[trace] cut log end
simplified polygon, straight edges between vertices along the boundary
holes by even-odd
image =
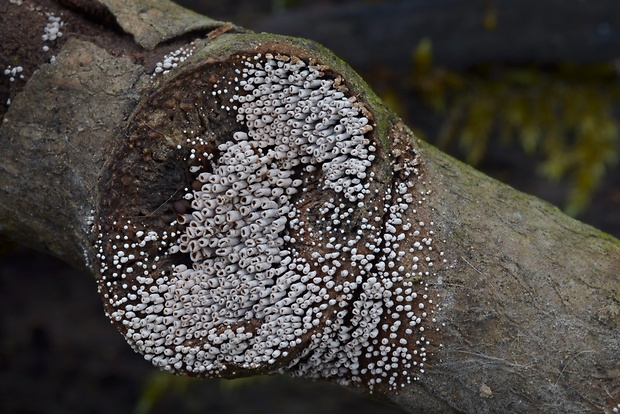
[[[385,137],[379,137],[372,107],[338,71],[302,51],[279,53],[269,44],[254,49],[229,53],[224,60],[193,65],[169,76],[153,94],[145,99],[130,121],[125,144],[120,147],[101,182],[101,201],[94,228],[99,271],[99,287],[108,315],[135,349],[156,365],[170,371],[200,377],[230,377],[283,372],[298,376],[326,379],[371,392],[400,389],[422,377],[439,345],[438,298],[430,283],[435,269],[442,261],[421,176],[423,167],[407,136],[387,146]]]

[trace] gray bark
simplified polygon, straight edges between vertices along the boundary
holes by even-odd
[[[412,192],[418,199],[423,192],[424,202],[418,213],[431,222],[446,264],[437,266],[427,282],[441,309],[435,313],[440,328],[433,338],[443,346],[433,350],[421,379],[398,391],[380,390],[373,394],[412,413],[561,412],[609,412],[620,403],[620,241],[570,218],[544,202],[518,192],[483,175],[416,139],[406,126],[390,113],[350,68],[314,43],[269,35],[240,34],[241,29],[226,27],[227,33],[214,32],[196,43],[197,52],[179,72],[178,78],[205,63],[223,61],[236,53],[271,48],[282,53],[303,53],[337,72],[366,104],[376,121],[375,133],[386,158],[380,168],[387,178],[398,159],[395,148],[419,158],[421,174]],[[126,25],[112,2],[101,2],[141,47],[128,48],[126,55],[75,33],[64,42],[54,64],[42,64],[13,98],[0,128],[0,234],[49,253],[96,275],[99,270],[92,228],[94,217],[105,225],[104,204],[113,197],[103,180],[110,179],[123,148],[128,148],[128,125],[140,114],[149,114],[149,97],[173,84],[176,74],[152,81],[153,61],[171,49],[161,41],[182,37],[178,44],[186,44],[184,26],[153,34],[153,21],[144,26]],[[224,25],[189,13],[187,30],[204,29],[205,34]],[[174,155],[175,146],[161,138],[164,158]],[[167,15],[155,12],[163,3],[147,3],[153,12],[146,15],[165,19]],[[104,32],[112,44],[122,35]],[[139,203],[129,197],[123,203]],[[173,177],[160,177],[162,183]]]

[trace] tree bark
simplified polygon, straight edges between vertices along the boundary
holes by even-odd
[[[446,250],[452,265],[439,274],[444,305],[444,347],[423,386],[453,403],[455,408],[463,412],[608,412],[618,401],[618,295],[620,260],[618,240],[564,215],[556,208],[542,201],[515,191],[464,166],[434,149],[428,148],[424,153],[434,190],[432,203],[447,242]],[[397,394],[394,399],[403,407],[416,400],[414,391]]]
[[[183,109],[203,97],[196,97],[197,86],[212,85],[242,55],[280,54],[301,59],[344,85],[341,90],[355,98],[358,111],[372,121],[372,132],[365,132],[377,144],[376,157],[369,169],[377,178],[370,187],[379,194],[391,193],[402,183],[412,183],[406,195],[417,208],[403,208],[399,221],[410,221],[433,247],[422,252],[434,266],[420,265],[427,273],[412,272],[432,301],[411,300],[416,306],[424,304],[434,320],[423,321],[430,343],[425,360],[417,354],[412,359],[425,364],[408,385],[394,387],[371,386],[365,381],[318,375],[393,403],[412,413],[570,412],[611,412],[620,405],[620,241],[570,218],[544,202],[518,192],[483,175],[416,139],[408,128],[384,106],[350,68],[316,43],[266,34],[243,33],[243,29],[201,17],[160,1],[136,3],[126,10],[113,1],[101,1],[94,10],[80,12],[80,2],[72,1],[69,9],[54,3],[42,5],[68,21],[62,38],[52,45],[57,52],[53,63],[36,48],[35,58],[20,55],[20,50],[2,50],[2,57],[16,56],[34,66],[22,66],[28,78],[4,83],[2,101],[11,100],[0,128],[0,232],[8,238],[49,253],[97,276],[102,294],[121,294],[120,288],[106,288],[107,256],[111,255],[113,243],[99,235],[122,233],[122,224],[130,219],[160,231],[178,215],[184,189],[191,186],[191,162],[184,158],[189,129],[224,136],[234,131],[233,120],[219,120]],[[183,45],[194,53],[168,75],[154,75],[157,61]],[[25,2],[21,5],[4,3],[1,15],[46,23],[45,16]],[[305,351],[298,347],[275,370],[264,366],[246,372],[222,371],[224,377],[288,370],[286,365]],[[353,214],[361,222],[373,207],[397,206],[395,199],[377,197]],[[331,190],[310,192],[305,208],[326,202]],[[412,238],[411,245],[401,260],[407,271],[417,267]],[[176,255],[170,254],[159,266],[174,267]],[[112,316],[116,310],[107,296],[103,296],[107,312]],[[8,33],[16,22],[7,20],[0,25]],[[390,343],[386,328],[377,335]],[[301,338],[303,345],[311,342],[309,333]],[[420,331],[413,332],[411,341],[420,340]],[[307,212],[306,221],[321,219]],[[343,234],[354,230],[341,226]],[[226,138],[212,138],[219,144]],[[406,232],[396,225],[398,234]]]

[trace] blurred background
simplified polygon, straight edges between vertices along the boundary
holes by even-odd
[[[505,183],[546,200],[579,219],[620,238],[620,141],[618,137],[620,114],[620,3],[615,0],[408,0],[341,1],[329,0],[178,0],[182,4],[218,20],[227,20],[254,30],[311,38],[325,45],[354,67],[384,100],[422,138]],[[366,399],[335,386],[277,376],[228,381],[220,380],[195,381],[159,372],[131,350],[104,315],[94,280],[54,258],[0,241],[0,413],[299,413],[400,413],[395,409]]]

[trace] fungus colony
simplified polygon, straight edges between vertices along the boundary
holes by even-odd
[[[169,53],[164,56],[162,61],[158,62],[155,67],[151,76],[154,77],[159,74],[167,74],[179,65],[192,56],[194,48],[194,41],[186,47],[181,47]]]
[[[308,59],[259,52],[252,56],[237,56],[225,65],[213,65],[180,77],[170,90],[192,84],[193,96],[171,92],[149,101],[150,115],[136,121],[121,163],[102,181],[119,185],[100,210],[95,224],[100,271],[99,285],[108,314],[135,350],[164,370],[201,377],[233,377],[262,373],[284,372],[297,376],[326,379],[372,391],[400,388],[416,380],[424,372],[437,324],[433,316],[437,309],[425,281],[440,255],[433,247],[432,223],[425,224],[415,208],[422,208],[426,193],[415,188],[419,164],[414,152],[402,141],[385,150],[375,138],[372,115],[337,73]],[[167,176],[178,177],[182,186],[159,191],[148,187],[142,176],[165,157],[153,144],[174,146],[176,158],[165,166]],[[149,212],[143,207],[127,214],[126,197],[155,199]],[[173,219],[158,225],[149,224],[157,215],[167,208]],[[132,176],[132,154],[147,161]]]

